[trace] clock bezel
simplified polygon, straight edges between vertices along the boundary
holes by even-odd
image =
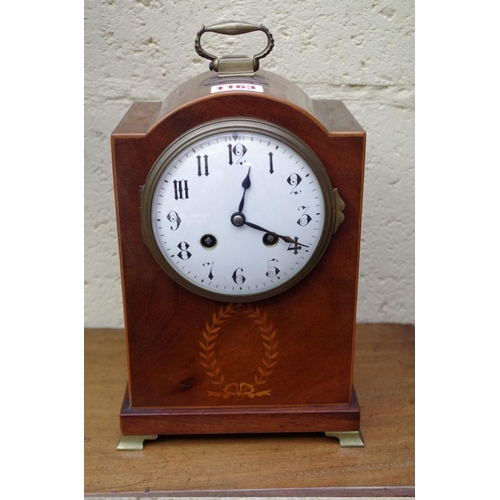
[[[334,195],[330,179],[321,161],[309,146],[302,140],[284,128],[273,123],[258,119],[248,118],[225,118],[207,122],[189,130],[174,140],[158,157],[149,172],[145,182],[140,191],[141,232],[142,238],[155,260],[164,272],[179,285],[200,296],[222,302],[242,303],[263,300],[278,295],[294,286],[309,274],[321,259],[331,239],[334,229]],[[295,151],[310,167],[317,180],[322,192],[325,208],[324,223],[322,232],[313,254],[308,261],[292,278],[271,289],[245,294],[235,294],[219,293],[205,289],[188,280],[173,267],[164,256],[157,244],[152,223],[151,210],[154,193],[158,182],[164,171],[177,156],[192,144],[218,133],[231,133],[236,130],[245,133],[259,133],[280,141]]]

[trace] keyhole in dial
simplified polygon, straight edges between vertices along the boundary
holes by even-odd
[[[203,247],[207,249],[210,249],[215,247],[217,243],[217,238],[211,234],[205,234],[205,235],[201,237],[200,242]]]
[[[270,232],[266,232],[263,237],[263,244],[269,247],[275,246],[278,242],[279,241],[279,237],[275,234]]]

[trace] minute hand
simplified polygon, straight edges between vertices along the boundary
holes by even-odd
[[[252,228],[257,230],[274,234],[278,237],[284,241],[288,243],[297,244],[304,247],[310,247],[307,245],[303,244],[288,236],[281,235],[273,231],[270,231],[260,226],[247,221],[245,221],[244,224]]]

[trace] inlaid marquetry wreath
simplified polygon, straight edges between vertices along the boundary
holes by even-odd
[[[231,397],[246,397],[253,398],[271,395],[271,389],[258,390],[267,383],[277,363],[278,351],[276,351],[279,342],[275,340],[276,330],[271,321],[269,323],[266,312],[261,312],[259,308],[248,305],[230,304],[219,309],[218,313],[214,312],[211,319],[206,325],[202,333],[204,339],[199,342],[201,348],[200,355],[202,359],[201,363],[213,385],[220,386],[221,391],[208,391],[207,396],[220,397],[227,399]],[[257,365],[252,384],[248,381],[241,381],[227,380],[221,369],[216,356],[217,339],[224,324],[236,311],[240,311],[250,318],[260,332],[264,351],[260,364]]]

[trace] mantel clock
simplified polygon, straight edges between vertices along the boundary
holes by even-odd
[[[359,406],[353,386],[353,368],[365,142],[365,133],[340,100],[312,100],[292,82],[259,68],[260,60],[272,51],[274,41],[270,31],[262,25],[230,22],[202,28],[194,44],[199,55],[210,60],[210,71],[188,80],[162,102],[134,102],[111,136],[128,362],[128,381],[120,417],[122,435],[118,449],[142,448],[144,440],[158,435],[299,432],[324,432],[339,439],[342,446],[362,446]],[[200,42],[204,32],[238,35],[254,31],[264,31],[268,45],[255,56],[215,56],[207,53]]]

